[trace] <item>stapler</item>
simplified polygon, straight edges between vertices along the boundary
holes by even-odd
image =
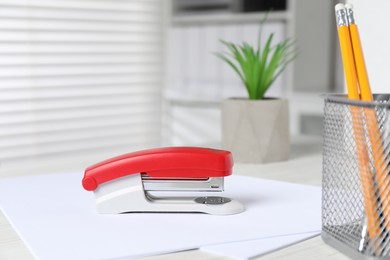
[[[96,164],[86,169],[82,183],[83,187],[88,191],[93,191],[96,199],[96,206],[99,213],[167,212],[198,212],[219,215],[237,214],[245,210],[243,204],[230,198],[211,195],[217,192],[222,192],[224,187],[224,177],[231,175],[233,163],[232,155],[229,151],[194,147],[165,147],[139,151],[122,155]],[[202,195],[186,196],[189,192]]]

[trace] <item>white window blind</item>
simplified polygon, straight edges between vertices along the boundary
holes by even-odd
[[[65,170],[93,163],[110,156],[160,144],[160,135],[163,34],[163,1],[157,0],[0,0],[0,174],[8,174],[12,171],[26,173],[35,169],[52,169]]]

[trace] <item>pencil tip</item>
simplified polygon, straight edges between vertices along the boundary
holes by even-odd
[[[345,5],[341,3],[339,3],[335,5],[335,11],[336,11],[340,10],[345,9]]]

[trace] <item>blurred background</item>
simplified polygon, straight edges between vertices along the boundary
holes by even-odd
[[[257,40],[260,22],[268,10],[272,9],[263,28],[264,35],[274,32],[276,41],[288,38],[295,39],[301,53],[265,96],[287,98],[290,103],[290,124],[291,140],[304,136],[321,139],[323,104],[320,93],[344,92],[342,70],[339,54],[334,15],[334,1],[314,0],[272,0],[268,1],[240,0],[0,0],[0,175],[10,175],[81,170],[93,163],[120,154],[150,147],[174,145],[186,145],[219,147],[221,138],[220,103],[225,98],[246,96],[245,90],[235,73],[212,53],[223,51],[220,39],[241,43],[243,40],[254,44]]]

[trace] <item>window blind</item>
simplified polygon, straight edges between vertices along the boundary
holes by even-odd
[[[160,135],[163,34],[163,1],[157,0],[0,0],[0,173],[5,174],[13,172],[27,173],[27,171],[57,168],[61,170],[84,166],[110,156],[160,144]]]

